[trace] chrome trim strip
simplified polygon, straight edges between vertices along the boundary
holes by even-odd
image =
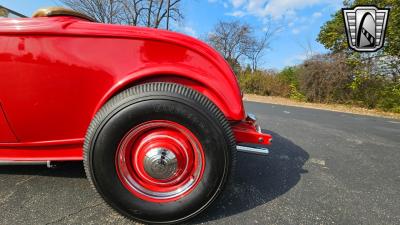
[[[237,145],[237,151],[248,153],[256,154],[261,155],[267,155],[269,154],[269,150],[267,148],[259,147],[251,147],[247,146]]]

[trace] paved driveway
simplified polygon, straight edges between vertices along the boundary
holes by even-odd
[[[209,210],[189,223],[221,224],[400,224],[400,121],[341,113],[276,105],[246,102],[246,109],[258,115],[259,122],[265,130],[274,136],[273,144],[270,148],[271,153],[268,157],[257,156],[239,153],[237,174],[233,189],[226,193]],[[67,163],[50,170],[40,166],[0,166],[0,224],[129,224],[131,223],[103,205],[90,188],[85,176],[81,163]]]

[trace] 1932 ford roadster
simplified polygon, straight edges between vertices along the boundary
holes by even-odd
[[[83,160],[88,178],[97,192],[110,206],[131,219],[153,223],[175,223],[191,218],[206,208],[220,193],[232,174],[237,150],[265,154],[269,150],[259,147],[249,147],[248,143],[266,145],[270,143],[271,135],[261,133],[253,115],[245,114],[240,90],[234,74],[224,59],[213,49],[202,42],[187,36],[168,31],[97,23],[87,16],[73,11],[56,8],[48,8],[37,12],[33,18],[0,19],[0,162],[38,162]]]

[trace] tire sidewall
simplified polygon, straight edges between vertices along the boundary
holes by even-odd
[[[168,93],[161,94],[157,92],[135,97],[114,107],[101,121],[91,142],[89,156],[89,165],[94,185],[105,201],[126,216],[140,221],[155,223],[159,222],[166,223],[181,221],[198,213],[212,202],[219,193],[227,178],[230,166],[230,152],[226,135],[223,131],[221,125],[211,113],[194,101],[181,96]],[[148,202],[135,196],[124,187],[118,177],[115,160],[119,143],[127,132],[134,127],[140,124],[152,120],[169,120],[181,124],[191,131],[198,139],[204,151],[205,165],[203,176],[198,184],[189,194],[174,202],[160,203]]]

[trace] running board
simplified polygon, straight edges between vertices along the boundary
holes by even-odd
[[[237,145],[237,151],[242,152],[254,154],[263,155],[267,155],[269,154],[269,150],[267,148],[257,147],[253,147],[247,146]]]
[[[18,165],[44,165],[48,167],[49,168],[53,168],[54,166],[51,161],[0,161],[0,166]]]

